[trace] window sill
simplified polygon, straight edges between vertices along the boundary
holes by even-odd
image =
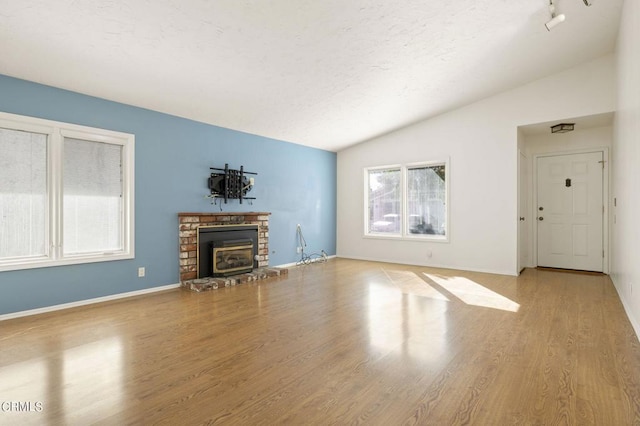
[[[368,234],[364,234],[362,238],[369,239],[389,240],[404,241],[429,242],[434,243],[449,243],[449,238],[446,236],[431,235],[427,236],[409,234],[411,235],[400,235]]]
[[[41,258],[35,259],[0,262],[0,272],[7,271],[13,271],[40,268],[64,266],[90,263],[107,262],[112,261],[134,259],[135,257],[134,253],[115,252],[95,255],[70,256],[64,259],[54,260],[47,258]]]

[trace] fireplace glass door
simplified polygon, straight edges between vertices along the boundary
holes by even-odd
[[[224,276],[233,275],[246,272],[251,272],[253,268],[253,242],[249,239],[244,240],[230,240],[212,243],[212,259],[213,267],[212,276]]]

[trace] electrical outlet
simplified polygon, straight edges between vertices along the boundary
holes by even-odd
[[[299,255],[302,251],[302,247],[297,247],[296,251]]]
[[[138,270],[138,277],[145,277],[146,272],[145,267],[139,267]]]

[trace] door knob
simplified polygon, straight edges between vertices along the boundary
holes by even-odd
[[[525,217],[519,217],[520,222],[521,221],[525,221]]]
[[[538,219],[539,221],[543,221],[543,217],[539,217]]]

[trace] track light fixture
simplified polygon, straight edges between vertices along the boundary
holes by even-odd
[[[545,25],[548,31],[549,31],[556,26],[561,23],[565,21],[565,15],[563,14],[556,14],[555,5],[554,7],[553,0],[550,0],[549,5],[549,9],[551,14],[551,18]],[[586,4],[589,0],[583,0]]]

